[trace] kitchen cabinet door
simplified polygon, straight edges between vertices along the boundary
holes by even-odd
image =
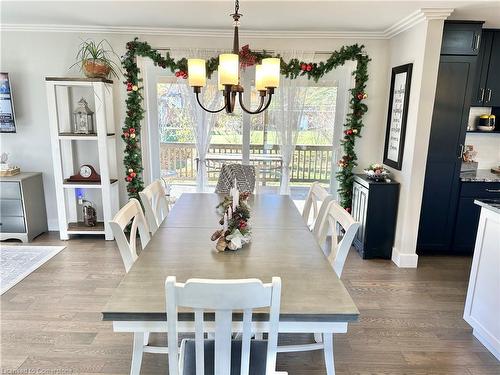
[[[453,232],[460,188],[459,181],[459,176],[461,165],[461,154],[463,150],[467,124],[472,87],[472,76],[475,69],[476,56],[441,56],[439,68],[426,168],[417,247],[419,253],[438,252],[446,252],[451,250]]]
[[[475,75],[474,79],[474,83],[472,91],[472,97],[471,106],[483,106],[484,101],[486,92],[486,83],[488,74],[488,70],[493,39],[494,32],[491,30],[483,30],[482,34],[480,47]]]
[[[484,102],[484,106],[492,107],[496,107],[500,106],[500,31],[494,31],[493,39],[487,77],[485,95]]]
[[[441,49],[441,55],[478,55],[479,50],[482,26],[482,22],[466,22],[462,21],[458,22],[449,21],[444,23],[443,38]]]

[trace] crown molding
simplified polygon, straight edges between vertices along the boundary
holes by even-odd
[[[450,16],[454,9],[452,8],[421,8],[396,23],[384,31],[385,38],[389,39],[413,27],[419,23],[426,20],[444,20]]]
[[[389,39],[425,20],[446,19],[454,10],[450,8],[422,8],[404,18],[385,30],[379,31],[312,31],[262,30],[240,30],[240,36],[251,38],[280,39]],[[113,26],[73,25],[49,24],[0,24],[0,31],[31,32],[55,32],[101,34],[159,35],[159,36],[188,37],[225,38],[233,38],[232,30],[226,29],[169,28]]]
[[[0,31],[32,32],[49,32],[118,34],[149,35],[154,35],[184,37],[230,38],[233,37],[232,29],[213,29],[191,28],[170,28],[115,26],[68,25],[54,24],[1,24]],[[384,33],[377,31],[312,31],[262,30],[244,30],[240,29],[239,34],[244,37],[274,39],[379,39],[384,39]]]

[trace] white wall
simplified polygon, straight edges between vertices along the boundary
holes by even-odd
[[[44,78],[48,76],[72,76],[79,75],[77,71],[68,72],[68,67],[72,64],[81,39],[91,38],[95,40],[108,39],[119,56],[124,53],[126,42],[133,39],[136,35],[108,34],[83,34],[73,33],[4,31],[1,35],[1,71],[9,72],[12,82],[16,110],[17,134],[2,134],[0,139],[2,151],[10,152],[11,161],[20,166],[23,171],[43,171],[49,229],[57,230],[56,202],[53,177]],[[366,102],[369,109],[364,121],[366,126],[362,131],[363,138],[358,140],[357,147],[360,168],[376,161],[381,161],[387,107],[388,77],[387,73],[388,61],[388,40],[325,39],[242,39],[241,44],[249,43],[253,49],[281,49],[323,51],[333,51],[344,45],[356,43],[365,44],[367,53],[372,59],[369,67],[368,98]],[[177,47],[226,48],[231,47],[231,38],[166,37],[156,36],[140,36],[140,40],[146,40],[154,47]],[[116,133],[121,134],[121,124],[124,118],[124,102],[126,94],[122,80],[115,82],[115,99]],[[122,204],[126,201],[125,182],[120,180],[120,200]],[[122,159],[122,141],[116,138],[120,144],[117,148],[119,165]]]
[[[412,28],[398,35],[390,40],[389,51],[389,76],[392,67],[408,63],[413,63],[413,68],[409,104],[403,162],[401,171],[389,168],[397,181],[401,183],[395,243],[392,258],[399,267],[416,267],[418,259],[416,252],[416,247],[423,189],[427,154],[437,78],[443,24],[443,20],[425,20]]]

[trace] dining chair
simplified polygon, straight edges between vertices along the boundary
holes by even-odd
[[[335,273],[340,279],[345,263],[346,259],[357,231],[360,225],[346,210],[339,205],[336,201],[332,200],[328,204],[324,212],[324,216],[319,224],[314,227],[313,234],[322,248],[327,241],[327,237],[331,237],[331,243],[326,255]],[[328,374],[334,373],[334,365],[331,361],[331,356],[327,354],[333,350],[333,335],[323,335],[320,333],[314,333],[314,337],[315,343],[309,343],[298,345],[284,345],[278,347],[278,352],[297,352],[323,349],[325,353],[325,362]]]
[[[138,258],[136,246],[137,232],[139,233],[142,250],[146,247],[151,238],[148,225],[145,218],[139,201],[132,197],[127,204],[122,208],[109,223],[117,244],[127,273],[128,273],[133,264]],[[168,353],[168,347],[149,345],[149,340],[150,332],[135,332],[134,337],[132,357],[130,375],[139,375],[141,366],[143,353],[159,353],[164,354]],[[125,233],[129,227],[129,233]]]
[[[281,291],[281,279],[273,276],[271,284],[263,284],[259,279],[226,280],[190,279],[185,283],[177,283],[175,276],[169,276],[166,280],[166,303],[168,326],[168,340],[171,344],[169,352],[169,375],[227,375],[238,374],[267,375],[276,374],[276,357]],[[195,339],[182,339],[180,350],[173,343],[178,343],[177,316],[179,307],[194,310]],[[268,340],[252,340],[252,310],[258,308],[269,308]],[[233,312],[242,312],[242,340],[232,340],[233,324]],[[216,333],[213,340],[205,339],[206,326],[204,318],[215,313],[215,325],[211,329]]]
[[[302,216],[304,220],[308,226],[311,230],[319,230],[323,225],[324,216],[328,208],[329,203],[333,200],[333,196],[325,189],[321,186],[319,182],[313,182],[307,194],[303,209]],[[311,208],[312,210],[312,221],[311,218]]]
[[[165,194],[165,190],[160,180],[156,180],[143,189],[139,194],[141,201],[143,205],[146,218],[151,233],[154,234],[167,216],[169,212],[169,203]]]
[[[240,192],[248,192],[253,193],[256,187],[257,173],[256,167],[252,165],[234,164],[223,164],[219,176],[215,192],[219,194],[228,194],[233,186],[235,178],[236,180],[237,187]]]

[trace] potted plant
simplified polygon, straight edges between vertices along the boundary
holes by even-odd
[[[104,39],[97,43],[89,39],[82,42],[76,57],[76,62],[71,67],[78,65],[87,78],[107,78],[110,74],[118,78],[118,73],[120,69],[119,65],[113,60],[115,57],[119,59],[119,58],[112,48],[108,41]]]

